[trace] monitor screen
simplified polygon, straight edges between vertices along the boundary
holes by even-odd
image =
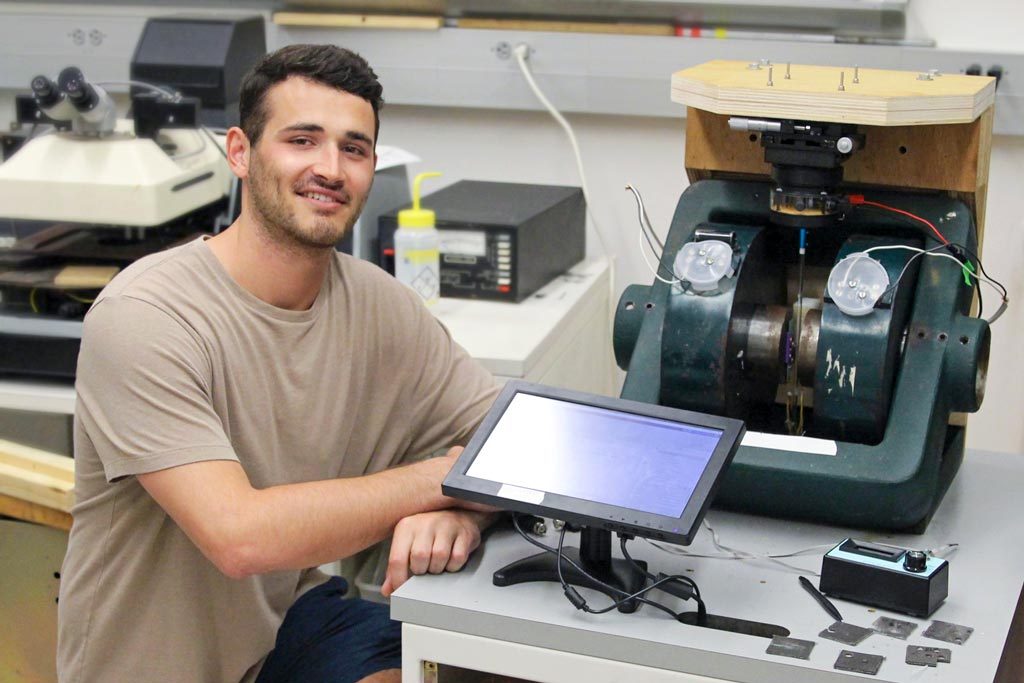
[[[722,472],[734,453],[743,428],[739,421],[702,414],[517,382],[506,386],[445,483],[446,493],[508,508],[678,542],[688,542],[705,511]]]

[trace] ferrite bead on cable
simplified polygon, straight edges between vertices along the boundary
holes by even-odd
[[[585,599],[571,586],[566,586],[564,593],[567,598],[573,605],[576,609],[581,610],[585,609],[586,605]]]

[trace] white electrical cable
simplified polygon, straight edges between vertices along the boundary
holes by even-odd
[[[940,257],[952,260],[962,269],[966,268],[966,264],[962,261],[951,254],[931,250],[927,250],[907,245],[887,245],[867,248],[860,253],[867,254],[876,251],[900,249],[912,251],[919,255]],[[987,277],[978,272],[967,269],[969,276],[974,278],[980,282],[984,282],[994,289],[1003,297],[1002,292],[994,282]],[[911,261],[907,262],[893,286],[901,280]]]
[[[834,547],[836,543],[821,544],[785,553],[755,553],[729,547],[721,543],[718,534],[705,517],[703,524],[711,534],[712,543],[719,552],[715,554],[707,553],[698,553],[676,547],[663,546],[652,541],[647,542],[666,553],[687,557],[711,559],[740,560],[766,560],[777,564],[790,571],[818,576],[818,573],[783,562],[781,558],[790,558],[815,553],[819,553]]]
[[[584,197],[594,230],[604,254],[608,259],[610,263],[614,260],[593,212],[591,197],[586,179],[580,151],[573,129],[564,117],[552,104],[538,86],[526,62],[529,49],[527,45],[521,43],[513,51],[518,65],[527,83],[536,97],[563,129],[568,137],[573,150]]]
[[[639,235],[639,241],[640,253],[645,263],[652,274],[657,280],[666,284],[673,285],[679,284],[683,281],[679,279],[667,280],[658,274],[657,267],[650,262],[644,248],[645,239],[642,229]]]
[[[643,242],[648,241],[648,246],[659,264],[664,251],[664,244],[654,230],[646,211],[639,191],[629,183],[624,188],[633,193],[637,203],[638,215],[638,221],[640,229],[640,253],[649,270],[656,279],[666,284],[673,285],[681,283],[681,279],[668,280],[660,276],[657,269],[648,259]],[[659,252],[655,249],[654,244],[658,244]]]
[[[798,573],[820,576],[820,573],[808,570],[783,562],[781,558],[792,558],[812,554],[817,554],[835,547],[836,543],[819,544],[784,553],[755,553],[730,547],[722,544],[718,533],[706,518],[702,522],[705,528],[710,532],[712,544],[719,552],[714,554],[708,553],[696,553],[679,547],[662,545],[649,539],[645,539],[649,544],[666,553],[684,557],[711,559],[740,560],[767,560],[780,565],[788,570]],[[938,547],[925,550],[929,555],[940,558],[944,558],[959,550],[959,543],[950,543]]]
[[[169,88],[142,81],[132,80],[115,80],[113,81],[105,81],[97,82],[96,85],[103,87],[112,85],[116,85],[120,86],[125,85],[143,88],[155,93],[161,95],[166,99],[173,102],[177,102],[181,100],[181,94]]]
[[[567,121],[546,97],[537,84],[526,62],[530,47],[520,43],[513,51],[517,64],[524,78],[536,97],[567,134],[574,154],[583,194],[591,225],[609,265],[608,302],[610,323],[614,321],[617,305],[615,294],[616,281],[615,274],[616,259],[608,246],[595,214],[579,148],[573,129]],[[617,385],[616,364],[613,360],[610,367],[609,386],[612,394],[616,394],[615,389]],[[613,330],[609,329],[609,337]]]

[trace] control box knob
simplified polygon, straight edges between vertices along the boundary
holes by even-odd
[[[904,559],[904,567],[907,571],[916,572],[921,572],[926,569],[927,561],[927,555],[922,551],[914,550],[910,550],[906,552]]]

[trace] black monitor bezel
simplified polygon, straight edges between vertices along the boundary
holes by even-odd
[[[494,506],[502,509],[539,515],[586,526],[685,545],[691,543],[728,467],[737,451],[745,431],[745,424],[739,420],[662,406],[562,389],[518,380],[507,383],[442,484],[442,492],[448,496]],[[520,393],[671,421],[692,426],[721,430],[722,436],[682,512],[678,518],[545,492],[541,504],[499,495],[501,483],[470,476],[467,472],[514,397]]]

